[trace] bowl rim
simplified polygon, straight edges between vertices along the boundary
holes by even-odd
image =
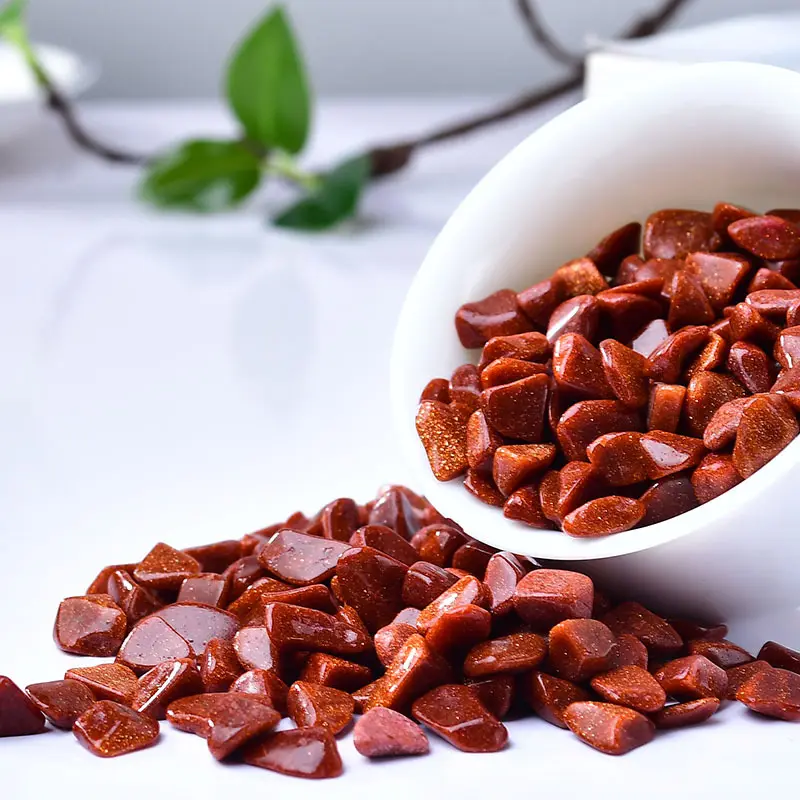
[[[32,46],[37,55],[46,62],[50,59],[56,58],[70,64],[71,68],[67,74],[52,71],[50,77],[60,90],[69,98],[77,98],[94,85],[99,79],[101,72],[100,63],[91,58],[87,58],[72,50],[60,46],[42,42],[34,42]],[[41,93],[34,85],[30,92],[7,95],[0,94],[0,106],[8,106],[41,102]],[[0,49],[14,53],[14,46],[0,40]],[[47,62],[44,67],[48,68]]]
[[[579,125],[589,125],[594,117],[623,112],[633,104],[664,91],[674,92],[702,81],[741,85],[741,81],[761,83],[780,81],[800,95],[800,73],[784,68],[746,62],[712,62],[682,66],[671,73],[656,77],[645,86],[635,86],[625,91],[583,100],[555,117],[534,131],[499,161],[466,196],[436,237],[414,279],[403,304],[396,327],[390,365],[390,393],[395,434],[404,457],[424,492],[442,513],[464,524],[474,537],[497,548],[545,559],[575,561],[607,558],[635,553],[682,539],[705,528],[717,526],[744,504],[756,501],[768,485],[780,480],[800,461],[800,436],[758,471],[723,495],[669,520],[608,536],[593,538],[572,537],[560,531],[536,529],[503,517],[501,509],[483,503],[463,489],[460,479],[441,484],[433,477],[414,425],[414,410],[406,407],[406,400],[422,388],[412,390],[406,377],[406,367],[413,358],[409,343],[413,338],[418,309],[425,306],[427,290],[439,270],[440,253],[469,221],[487,196],[494,193],[496,179],[524,164],[544,141],[548,148],[561,131],[570,130]],[[741,102],[747,103],[745,92]]]

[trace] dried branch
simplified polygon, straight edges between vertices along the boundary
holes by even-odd
[[[416,138],[374,148],[369,153],[372,159],[372,175],[377,178],[389,175],[405,167],[418,149],[425,146],[461,136],[534,109],[546,103],[580,87],[583,82],[585,71],[584,62],[579,62],[573,66],[571,74],[562,80],[524,95],[496,109],[438,129]],[[633,39],[651,35],[663,29],[690,0],[666,0],[663,5],[652,13],[636,20],[618,35],[623,39]],[[523,0],[518,0],[517,7],[528,6]]]
[[[133,153],[119,149],[101,142],[84,128],[76,116],[72,103],[48,80],[44,82],[40,82],[46,94],[48,107],[59,116],[69,136],[78,147],[97,156],[106,161],[117,164],[138,166],[146,164],[150,158],[143,155]]]
[[[583,54],[573,54],[558,42],[544,24],[540,16],[537,4],[532,0],[516,0],[517,9],[523,21],[534,39],[550,57],[559,62],[571,67],[579,66],[583,60]]]

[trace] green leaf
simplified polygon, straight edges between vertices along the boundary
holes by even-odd
[[[370,159],[366,154],[346,160],[332,170],[322,175],[317,186],[298,202],[282,212],[272,220],[279,227],[307,230],[322,230],[330,227],[355,214],[362,191],[370,175]]]
[[[288,17],[282,8],[278,7],[271,12],[246,35],[234,53],[228,66],[227,83],[227,94],[230,105],[249,138],[267,147],[277,147],[294,154],[301,151],[306,141],[310,125],[310,92],[302,59]]]
[[[26,6],[26,0],[11,0],[0,8],[0,35],[4,35],[6,30],[22,28]]]
[[[195,140],[187,142],[156,160],[148,168],[140,188],[141,198],[157,206],[207,212],[219,211],[236,206],[256,188],[261,176],[259,159],[238,141]]]

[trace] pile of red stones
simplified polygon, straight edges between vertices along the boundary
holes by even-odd
[[[800,431],[796,418],[800,396],[800,210],[778,209],[763,215],[722,202],[711,212],[669,209],[652,213],[643,227],[635,221],[611,233],[586,255],[559,267],[551,277],[519,293],[505,289],[457,310],[455,329],[465,348],[482,348],[478,363],[459,366],[448,380],[436,377],[423,390],[417,414],[417,429],[436,479],[447,481],[463,476],[465,488],[485,503],[503,508],[504,516],[538,528],[558,528],[577,537],[602,536],[663,521],[713,499],[753,474],[785,447]]]
[[[711,717],[726,699],[737,699],[759,714],[786,720],[800,719],[800,653],[768,641],[756,658],[724,638],[727,627],[662,618],[634,601],[612,602],[582,573],[542,568],[527,559],[480,544],[409,489],[393,485],[365,505],[337,498],[310,519],[298,512],[284,522],[234,540],[181,550],[159,543],[140,562],[105,567],[82,595],[61,602],[54,627],[55,642],[65,651],[81,655],[114,657],[113,662],[69,669],[63,679],[30,685],[24,693],[9,678],[0,678],[0,737],[44,732],[46,723],[69,731],[93,754],[109,758],[141,749],[157,741],[160,720],[206,739],[210,755],[300,777],[327,778],[343,772],[336,738],[352,725],[356,751],[369,758],[428,753],[427,728],[463,752],[491,752],[504,748],[509,734],[502,720],[534,714],[607,754],[622,754],[652,740],[657,730],[699,723]],[[287,716],[295,728],[274,729]]]

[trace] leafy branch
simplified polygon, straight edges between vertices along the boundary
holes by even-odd
[[[299,192],[296,202],[276,215],[272,223],[283,227],[308,230],[326,229],[356,214],[364,188],[370,181],[402,170],[420,149],[468,134],[532,110],[581,86],[584,78],[584,55],[573,53],[554,38],[542,19],[535,0],[513,0],[533,41],[555,60],[570,68],[565,77],[488,111],[411,138],[371,148],[319,173],[303,170],[296,158],[304,149],[312,122],[311,90],[299,46],[286,13],[280,5],[268,12],[243,38],[235,49],[227,66],[226,100],[242,131],[236,139],[191,139],[162,154],[151,156],[124,151],[99,140],[83,127],[71,102],[51,80],[30,43],[24,17],[26,0],[12,0],[0,9],[0,34],[19,50],[43,92],[48,107],[60,118],[68,135],[78,147],[111,163],[142,167],[144,172],[139,191],[143,200],[159,207],[211,213],[237,207],[267,180],[277,177],[294,185]],[[665,0],[658,9],[634,21],[619,37],[630,39],[650,35],[664,28],[690,0]]]

